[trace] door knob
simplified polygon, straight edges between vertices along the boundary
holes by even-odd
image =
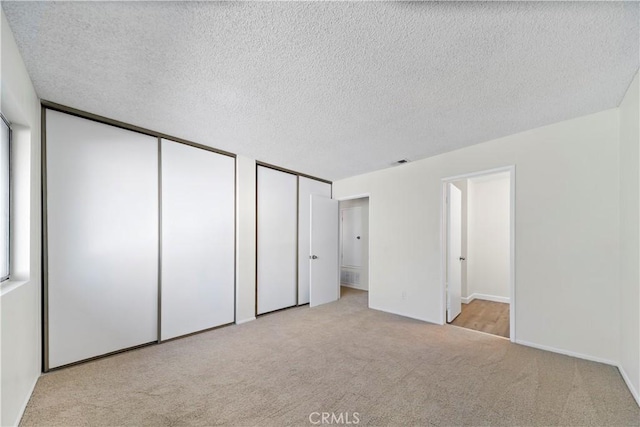
[[[313,255],[309,257],[311,258],[309,259],[315,259],[319,258],[315,255]]]
[[[357,239],[360,239],[362,237],[358,236],[357,235]]]
[[[463,261],[467,258],[461,257],[459,257],[460,262],[461,261]]]

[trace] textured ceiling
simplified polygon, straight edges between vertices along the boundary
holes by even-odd
[[[618,106],[639,64],[639,4],[618,2],[460,3],[303,2],[209,3],[183,2],[1,2],[38,94],[41,98],[328,179],[337,179],[387,167],[400,158],[419,159],[539,126]]]

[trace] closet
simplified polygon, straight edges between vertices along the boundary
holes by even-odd
[[[256,314],[261,314],[297,305],[297,176],[293,174],[258,165],[257,170],[257,276],[256,284],[257,288]]]
[[[144,132],[46,108],[43,153],[44,296],[44,371],[88,359],[234,322],[235,256],[235,159],[228,155],[158,137]]]
[[[309,303],[310,271],[309,267],[310,245],[310,217],[311,195],[319,195],[331,198],[331,183],[310,178],[264,165],[257,165],[257,294],[256,315],[262,314],[290,307]]]

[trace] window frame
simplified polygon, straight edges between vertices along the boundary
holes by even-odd
[[[11,254],[12,232],[12,199],[13,195],[12,186],[12,142],[13,132],[10,121],[0,112],[0,118],[8,128],[8,148],[7,152],[8,156],[8,177],[7,181],[8,191],[7,204],[8,202],[7,225],[7,238],[6,236],[7,254],[6,258],[7,266],[7,274],[0,277],[0,284],[3,284],[11,279],[11,262],[12,258]],[[0,244],[4,244],[1,241]]]

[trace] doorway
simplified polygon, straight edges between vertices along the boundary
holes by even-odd
[[[515,168],[509,167],[443,179],[443,242],[445,317],[448,324],[495,335],[515,341],[514,225],[515,221]]]
[[[369,197],[358,198],[340,201],[340,277],[341,289],[348,288],[344,291],[352,289],[368,292],[369,288]]]

